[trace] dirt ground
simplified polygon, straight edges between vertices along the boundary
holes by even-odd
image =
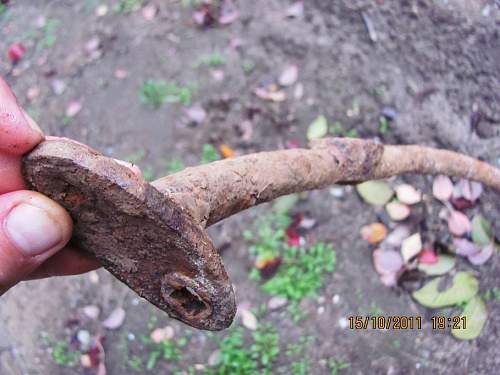
[[[187,165],[198,164],[203,144],[230,144],[239,154],[282,148],[293,138],[305,146],[307,126],[321,113],[332,123],[339,120],[346,129],[355,129],[361,138],[379,137],[385,143],[415,143],[458,150],[500,166],[500,9],[498,1],[472,0],[312,0],[304,2],[304,15],[295,18],[285,17],[291,1],[237,1],[240,17],[229,25],[201,29],[192,23],[193,8],[173,1],[156,1],[160,12],[150,21],[139,11],[121,13],[112,11],[113,1],[12,1],[0,19],[0,70],[25,106],[47,134],[67,136],[88,144],[110,156],[125,159],[143,149],[146,155],[137,164],[158,176],[165,175],[167,160],[180,159]],[[457,341],[446,331],[432,330],[428,319],[433,313],[417,305],[404,290],[384,287],[373,269],[369,247],[359,238],[360,227],[377,219],[377,211],[366,206],[350,188],[339,199],[329,189],[311,192],[294,210],[307,213],[319,223],[312,231],[317,238],[332,243],[337,252],[337,266],[320,291],[321,298],[306,300],[301,306],[307,318],[295,325],[285,309],[268,312],[264,318],[279,330],[282,349],[273,373],[286,373],[291,359],[284,354],[284,345],[307,335],[316,338],[307,349],[311,374],[329,374],[325,359],[333,357],[351,364],[340,374],[497,374],[500,367],[500,300],[488,301],[489,319],[480,338],[470,341]],[[169,374],[194,364],[206,364],[225,332],[209,334],[188,329],[185,325],[172,320],[132,292],[102,269],[95,274],[21,283],[0,300],[0,374],[92,374],[93,370],[55,365],[41,337],[42,332],[57,340],[69,340],[77,325],[97,334],[97,323],[76,319],[83,305],[99,305],[103,318],[119,305],[126,310],[125,324],[118,330],[104,332],[107,374],[135,374],[129,363],[130,355],[148,356],[138,337],[149,332],[148,323],[173,326],[177,338],[187,334],[191,338],[180,364],[161,360],[150,373]],[[256,308],[270,300],[247,275],[253,265],[242,232],[270,209],[267,204],[230,218],[209,230],[216,245],[226,247],[222,257],[235,288],[237,301]],[[144,80],[151,78],[195,86],[193,100],[208,112],[203,124],[189,125],[182,104],[166,104],[155,110],[141,104],[137,95]],[[425,322],[423,330],[395,331],[358,331],[341,328],[340,318],[377,309],[385,315],[422,315]],[[287,89],[287,100],[277,103],[262,100],[252,93],[258,85],[274,80],[289,63],[299,66],[298,83]],[[500,257],[496,254],[487,264],[473,269],[483,290],[499,285]],[[488,190],[481,199],[480,209],[500,232],[500,203],[497,195]],[[13,71],[5,55],[9,44],[21,40],[27,47],[26,55]],[[216,51],[224,55],[226,64],[216,67],[198,66],[199,57]],[[379,134],[379,117],[385,106],[398,111],[386,134]],[[407,176],[403,179],[428,192],[431,180],[424,176]],[[65,116],[66,107],[74,100],[82,104],[82,110],[72,119]],[[488,118],[471,129],[471,116],[480,110]],[[54,79],[66,83],[65,91],[54,93]],[[106,15],[96,16],[97,7],[107,3],[109,11]],[[119,80],[116,69],[127,70],[128,76]],[[34,87],[41,89],[36,98],[27,93]],[[97,37],[100,45],[94,49],[88,42]],[[302,97],[296,93],[298,84],[304,88]]]

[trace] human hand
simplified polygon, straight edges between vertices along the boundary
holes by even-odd
[[[23,280],[60,275],[69,275],[83,273],[101,266],[96,260],[66,245],[72,235],[72,220],[64,208],[44,195],[33,191],[28,191],[21,174],[21,157],[45,139],[42,131],[26,112],[18,106],[16,98],[4,80],[0,76],[0,296],[12,286]]]

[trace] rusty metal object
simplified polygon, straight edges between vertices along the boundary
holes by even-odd
[[[331,138],[314,142],[311,149],[293,149],[258,153],[219,161],[196,167],[192,167],[149,184],[113,159],[104,156],[86,146],[67,139],[46,140],[24,157],[23,172],[30,188],[41,192],[58,202],[69,211],[74,221],[74,232],[72,240],[77,247],[96,256],[108,270],[142,296],[175,318],[197,328],[212,330],[219,330],[230,326],[236,310],[233,290],[220,258],[204,228],[251,206],[275,199],[281,195],[321,188],[336,183],[352,183],[388,177],[410,172],[450,175],[479,181],[500,192],[500,170],[484,162],[446,150],[438,150],[420,146],[385,146],[369,140],[341,138]]]
[[[193,221],[181,206],[132,173],[128,168],[84,145],[63,139],[45,141],[24,158],[23,173],[31,189],[42,192],[59,203],[68,210],[74,220],[74,232],[72,240],[79,248],[96,256],[110,272],[140,295],[173,317],[197,328],[211,330],[219,330],[230,326],[236,311],[234,293],[220,257],[203,228]]]

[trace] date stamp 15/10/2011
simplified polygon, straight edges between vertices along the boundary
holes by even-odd
[[[405,330],[422,329],[423,318],[420,316],[348,316],[348,327],[353,330],[365,330],[369,329],[388,330]],[[430,318],[432,329],[438,330],[453,329],[467,329],[467,321],[465,316],[454,316],[450,317],[442,316],[434,316]]]

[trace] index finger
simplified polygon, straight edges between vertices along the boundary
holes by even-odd
[[[17,99],[5,81],[0,76],[0,151],[14,155],[21,155],[29,151],[43,139],[43,135],[41,131],[34,122],[27,118],[24,112],[17,103]]]

